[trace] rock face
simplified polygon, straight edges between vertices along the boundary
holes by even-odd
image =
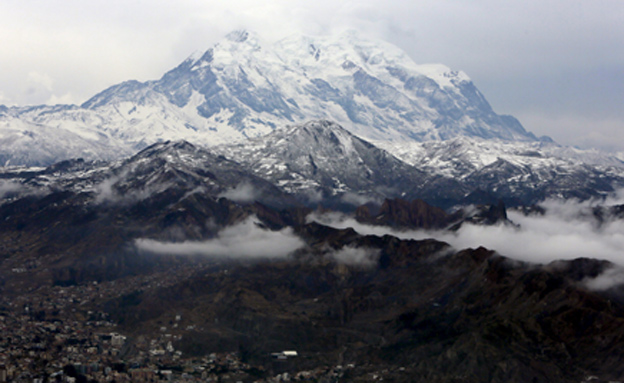
[[[510,225],[515,226],[515,224],[507,218],[506,207],[502,201],[491,205],[478,205],[472,206],[468,209],[459,209],[451,213],[430,205],[424,201],[420,200],[409,201],[401,199],[386,199],[380,207],[365,205],[358,207],[355,212],[355,217],[357,221],[364,224],[385,226],[401,230],[420,229],[442,229],[457,231],[462,225],[467,224],[486,226],[497,225]]]
[[[450,214],[439,208],[432,206],[421,200],[416,200],[410,201],[398,199],[392,200],[385,200],[376,213],[372,214],[369,207],[365,205],[359,207],[356,211],[356,217],[359,222],[376,225],[380,225],[400,228],[405,229],[439,229],[448,227],[452,223],[458,221],[462,218],[462,214]]]

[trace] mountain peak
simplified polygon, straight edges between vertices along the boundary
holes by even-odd
[[[287,127],[284,131],[284,137],[288,137],[288,141],[290,141],[307,152],[317,151],[317,153],[321,152],[332,153],[345,156],[353,151],[354,141],[362,141],[338,124],[328,120],[313,120],[303,124]]]
[[[259,50],[262,41],[260,35],[252,31],[241,29],[239,30],[235,30],[225,35],[225,37],[215,48],[219,47],[224,48],[231,51],[234,50],[244,49],[250,46],[254,50]]]
[[[361,204],[363,199],[394,194],[408,180],[418,183],[422,176],[418,170],[408,166],[388,153],[357,137],[336,123],[328,120],[314,120],[303,124],[277,129],[268,135],[254,139],[244,144],[218,146],[213,148],[216,153],[220,153],[252,168],[257,175],[275,182],[290,193],[309,196],[311,202],[323,195],[346,204]]]
[[[244,42],[248,40],[250,36],[250,33],[246,30],[242,29],[240,30],[235,30],[229,33],[225,36],[227,40],[240,43]]]
[[[176,106],[184,109],[182,114],[189,114],[189,122],[177,130],[207,137],[202,143],[215,142],[262,136],[281,126],[297,124],[316,119],[328,119],[336,122],[358,136],[373,140],[412,141],[443,140],[465,135],[508,140],[534,141],[535,137],[525,131],[515,119],[497,115],[466,74],[439,64],[418,65],[399,48],[383,41],[367,38],[365,34],[350,29],[334,36],[316,36],[296,35],[283,39],[272,45],[262,43],[257,34],[246,30],[235,30],[201,56],[195,54],[154,84],[154,88]]]
[[[144,149],[129,159],[129,161],[133,161],[138,158],[145,158],[166,157],[173,158],[195,153],[203,150],[199,148],[187,141],[183,140],[177,141],[168,141],[156,143]]]
[[[311,120],[301,124],[287,126],[284,130],[293,133],[303,133],[313,135],[325,134],[329,132],[339,132],[347,135],[354,136],[336,122],[324,119],[319,120]]]
[[[196,50],[190,55],[189,55],[185,61],[192,61],[194,62],[198,60],[203,56],[204,52],[205,51],[200,50]]]

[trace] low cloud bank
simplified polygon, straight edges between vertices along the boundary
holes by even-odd
[[[360,234],[365,235],[374,235],[381,236],[389,234],[402,239],[420,239],[431,238],[431,235],[425,231],[417,230],[398,230],[384,226],[378,226],[363,224],[351,217],[341,213],[333,212],[320,214],[315,212],[306,217],[308,222],[317,222],[324,225],[340,229],[352,228]]]
[[[355,219],[336,213],[310,215],[307,219],[338,228],[351,227],[361,234],[383,235],[388,234],[404,239],[417,239],[434,238],[448,243],[456,249],[484,247],[494,250],[507,257],[526,262],[545,264],[557,260],[569,260],[581,257],[608,260],[624,268],[624,219],[607,216],[601,222],[592,213],[592,208],[597,206],[598,202],[558,201],[545,201],[541,206],[546,209],[546,214],[526,216],[518,212],[509,211],[508,216],[514,223],[519,224],[519,228],[504,225],[492,226],[481,226],[465,224],[457,232],[414,230],[403,231],[383,226],[372,226],[359,223]],[[624,271],[606,273],[587,285],[593,288],[604,288],[615,281],[624,282]],[[603,206],[621,204],[624,200],[621,193],[612,198],[599,203]]]
[[[113,203],[121,199],[121,198],[114,189],[114,185],[120,180],[120,176],[113,176],[104,180],[99,184],[95,188],[96,194],[95,199],[95,203],[98,204],[109,202]]]
[[[20,192],[23,188],[24,187],[20,184],[12,181],[8,181],[0,180],[0,199],[2,199],[9,195]]]
[[[48,186],[38,187],[29,186],[13,180],[0,180],[0,200],[15,198],[22,198],[28,196],[43,196],[49,194],[51,191]]]
[[[366,267],[375,265],[380,253],[378,249],[362,248],[358,248],[347,246],[345,246],[331,255],[337,262],[351,266],[362,266]]]
[[[198,255],[214,257],[238,259],[267,259],[284,258],[306,244],[288,228],[278,231],[265,230],[258,226],[256,218],[251,217],[241,223],[224,229],[215,238],[205,241],[163,242],[150,239],[139,239],[135,241],[135,245],[139,250],[159,254],[188,255]]]
[[[607,290],[610,288],[624,283],[624,268],[619,266],[615,266],[606,270],[595,278],[587,279],[583,281],[586,287],[592,290],[601,291]]]
[[[248,182],[242,182],[235,187],[227,190],[218,195],[219,197],[223,197],[235,202],[242,203],[248,203],[253,202],[258,199],[261,195],[260,191],[256,189],[253,185]]]
[[[95,186],[95,198],[94,202],[97,204],[118,204],[123,205],[145,200],[174,186],[171,182],[157,183],[152,184],[146,183],[142,189],[131,189],[121,194],[117,189],[119,183],[122,183],[129,178],[130,170],[126,169],[117,175],[113,175],[105,179]],[[186,194],[183,198],[201,189],[198,188]]]
[[[379,202],[377,198],[367,195],[358,194],[350,192],[346,192],[341,198],[342,203],[343,202],[357,207],[358,206],[364,205],[368,203],[372,203]]]

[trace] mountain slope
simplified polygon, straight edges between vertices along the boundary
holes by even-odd
[[[486,140],[478,138],[459,137],[443,142],[411,142],[395,143],[374,140],[374,144],[386,150],[407,163],[411,164],[429,174],[435,174],[457,180],[471,190],[480,190],[490,195],[489,203],[495,203],[497,198],[503,198],[511,205],[532,204],[545,198],[574,198],[582,200],[605,196],[624,186],[624,163],[616,157],[593,150],[585,150],[563,147],[551,142],[507,142],[499,140]]]
[[[330,121],[320,120],[278,129],[268,135],[250,140],[242,144],[216,146],[211,148],[229,158],[233,158],[258,176],[268,180],[293,194],[306,195],[310,202],[328,201],[335,197],[346,204],[359,205],[371,200],[400,196],[408,198],[419,196],[426,198],[432,197],[432,190],[444,184],[450,186],[444,192],[448,198],[461,198],[466,191],[452,180],[441,176],[429,175],[399,160],[387,152],[353,135],[340,126]]]
[[[73,106],[39,106],[37,107],[9,108],[0,108],[0,166],[18,165],[43,166],[65,159],[81,157],[83,158],[107,160],[129,155],[132,153],[122,139],[114,137],[98,128],[102,123],[102,117],[93,112]]]
[[[166,205],[178,200],[200,195],[215,200],[224,197],[232,201],[248,204],[257,201],[274,206],[287,206],[296,202],[293,198],[271,183],[252,174],[238,164],[208,150],[184,141],[155,144],[126,159],[115,162],[86,162],[82,160],[63,161],[47,168],[5,169],[0,175],[4,181],[0,186],[10,191],[0,202],[0,204],[9,204],[20,198],[31,196],[35,198],[57,193],[66,193],[81,197],[77,205],[130,206],[141,204],[149,204],[160,201]],[[149,215],[153,213],[146,210],[145,214]]]

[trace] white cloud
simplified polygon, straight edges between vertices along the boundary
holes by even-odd
[[[508,216],[514,222],[520,225],[520,229],[504,225],[494,226],[480,226],[464,224],[458,232],[414,230],[403,231],[381,226],[373,226],[362,224],[349,217],[336,213],[320,215],[315,213],[308,219],[337,228],[351,227],[361,234],[383,235],[388,234],[404,239],[417,239],[434,238],[448,243],[457,249],[483,247],[495,250],[501,254],[518,260],[536,263],[547,263],[557,260],[568,260],[582,257],[602,259],[624,266],[624,219],[610,219],[599,225],[588,210],[596,202],[548,201],[542,205],[548,210],[545,215],[526,216],[509,210]],[[617,201],[613,199],[607,202]]]
[[[622,120],[614,116],[586,116],[576,113],[561,115],[554,113],[549,113],[532,110],[534,111],[522,113],[516,116],[528,130],[538,132],[542,135],[547,135],[551,137],[560,144],[572,146],[576,146],[587,149],[594,148],[609,151],[624,151],[624,133]]]
[[[51,191],[47,187],[37,188],[32,188],[28,186],[12,180],[0,180],[0,200],[9,197],[16,197],[21,198],[29,195],[34,196],[41,196],[45,195]]]
[[[11,181],[0,180],[0,199],[2,199],[6,196],[10,194],[16,193],[22,190],[23,190],[23,186],[21,184]]]
[[[304,192],[305,196],[309,203],[315,204],[321,202],[323,199],[323,194],[321,190],[309,189]]]
[[[121,179],[117,176],[112,176],[104,180],[95,187],[96,192],[95,203],[98,204],[109,202],[114,202],[119,201],[120,197],[114,189],[114,185]]]
[[[253,202],[259,198],[261,194],[259,190],[255,189],[253,185],[248,182],[242,182],[233,188],[225,190],[225,191],[219,194],[219,197],[223,197],[235,202],[244,203],[248,203]]]
[[[57,94],[52,94],[45,103],[45,104],[52,105],[63,104],[63,105],[80,103],[81,100],[76,99],[71,93],[67,93],[60,96],[55,95]]]
[[[212,257],[240,259],[265,259],[284,258],[306,244],[288,228],[278,231],[272,231],[261,228],[256,222],[257,218],[251,217],[241,223],[224,229],[213,239],[205,241],[188,241],[176,243],[162,242],[150,239],[137,239],[135,244],[139,250],[160,254],[187,255],[200,255]]]
[[[465,224],[455,233],[443,231],[408,230],[403,231],[383,226],[373,226],[362,224],[347,216],[337,213],[320,214],[314,213],[308,217],[308,221],[314,221],[337,228],[352,228],[361,234],[382,236],[388,234],[404,239],[420,239],[433,238],[448,243],[456,249],[484,247],[497,251],[501,255],[520,261],[533,263],[544,264],[559,260],[570,260],[583,257],[610,261],[616,265],[597,277],[581,282],[587,287],[594,290],[604,290],[619,284],[624,284],[624,220],[608,216],[602,224],[592,215],[591,209],[599,205],[597,201],[582,202],[549,200],[542,204],[547,214],[526,216],[514,211],[508,211],[508,218],[521,226],[517,228],[505,225],[491,226],[480,226]],[[623,203],[624,195],[622,191],[602,202],[602,206],[610,206]]]
[[[165,191],[170,188],[176,186],[170,182],[158,183],[160,182],[146,182],[143,186],[138,188],[132,187],[120,194],[116,188],[121,183],[126,183],[132,178],[130,174],[131,169],[124,169],[119,174],[111,175],[95,185],[95,197],[94,201],[96,204],[109,203],[122,205],[148,199],[157,194]],[[186,198],[191,195],[198,192],[202,192],[203,188],[199,187],[186,193],[182,198]]]
[[[585,279],[582,283],[588,288],[592,290],[603,291],[613,287],[620,284],[624,283],[624,268],[616,266],[610,268],[606,270],[601,274],[594,278]]]
[[[347,192],[342,195],[341,200],[345,203],[355,206],[360,206],[366,204],[370,202],[381,202],[370,196],[357,194],[351,192]]]
[[[379,255],[379,249],[362,248],[358,248],[346,246],[330,254],[339,264],[340,263],[352,266],[363,266],[365,267],[374,266],[378,259]]]
[[[48,91],[52,91],[54,82],[52,78],[48,75],[44,73],[39,73],[35,71],[30,71],[28,75],[27,81],[34,86],[39,86]]]

